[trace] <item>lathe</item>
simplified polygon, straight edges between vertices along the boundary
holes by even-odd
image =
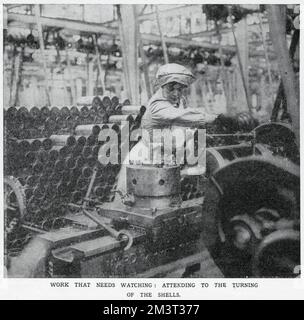
[[[179,277],[268,276],[293,277],[299,261],[299,167],[297,163],[298,156],[292,152],[293,133],[286,125],[277,123],[261,125],[248,134],[210,134],[212,140],[221,139],[221,144],[206,148],[206,171],[204,175],[181,177],[181,167],[174,165],[127,165],[127,193],[109,202],[96,201],[92,196],[98,169],[94,168],[89,185],[81,202],[67,203],[64,211],[47,218],[41,217],[39,226],[29,223],[31,217],[26,209],[22,187],[13,178],[6,178],[6,186],[9,190],[7,200],[9,213],[13,201],[19,203],[19,216],[9,215],[7,238],[7,263],[10,277],[20,276],[14,267],[20,258],[28,253],[26,246],[38,241],[45,249],[30,276],[41,277]],[[11,249],[15,240],[26,242],[25,249],[17,254]],[[225,138],[230,142],[225,144]],[[117,192],[114,187],[111,192]]]

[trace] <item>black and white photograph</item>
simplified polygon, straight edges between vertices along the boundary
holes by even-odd
[[[300,4],[239,4],[199,3],[155,4],[25,3],[2,3],[3,17],[3,100],[3,234],[3,269],[5,279],[53,278],[144,279],[156,278],[189,279],[288,279],[300,278],[300,60]]]

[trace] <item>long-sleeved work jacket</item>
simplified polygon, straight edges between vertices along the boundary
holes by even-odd
[[[169,101],[163,97],[161,88],[151,97],[148,103],[147,109],[142,119],[142,129],[146,129],[151,134],[153,129],[163,129],[167,128],[169,129],[173,126],[179,126],[190,127],[195,126],[199,122],[201,125],[204,121],[206,116],[203,111],[192,108],[188,108],[186,100],[182,95],[179,105],[174,105]]]
[[[210,116],[199,110],[188,108],[186,100],[183,96],[178,106],[173,104],[165,98],[163,96],[160,88],[151,98],[148,103],[146,111],[142,119],[141,128],[148,131],[150,138],[154,129],[175,129],[175,127],[196,127],[197,123],[203,124],[205,120],[209,120]],[[147,141],[143,135],[142,140],[137,143],[129,153],[127,162],[151,163],[151,155],[147,145]],[[117,187],[122,193],[126,193],[126,160],[121,168],[118,181]]]

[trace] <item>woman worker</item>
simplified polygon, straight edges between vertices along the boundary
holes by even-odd
[[[148,103],[147,109],[142,119],[142,128],[147,130],[150,132],[154,129],[162,129],[174,126],[193,127],[193,126],[200,127],[204,126],[206,122],[212,122],[217,116],[207,114],[201,109],[188,108],[185,97],[184,97],[183,93],[195,79],[194,75],[186,68],[178,64],[171,63],[160,67],[156,75],[157,84],[160,88],[156,92],[151,98]]]
[[[173,129],[177,127],[203,127],[206,123],[214,121],[217,115],[210,115],[199,109],[188,108],[186,100],[183,93],[195,79],[194,75],[184,66],[174,63],[170,63],[160,67],[156,75],[156,81],[159,88],[151,98],[148,103],[146,111],[142,119],[141,126],[142,130],[147,132],[152,135],[154,129]],[[122,194],[126,194],[126,168],[125,164],[132,163],[141,163],[146,164],[151,163],[149,149],[144,133],[142,139],[135,145],[122,165],[118,180],[117,188]]]

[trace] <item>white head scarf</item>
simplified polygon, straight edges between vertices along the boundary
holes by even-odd
[[[162,66],[161,66],[157,72],[156,77],[157,85],[161,86],[161,87],[168,83],[172,82],[176,82],[186,86],[189,86],[195,79],[194,75],[188,69],[181,65],[173,63],[169,63]]]

